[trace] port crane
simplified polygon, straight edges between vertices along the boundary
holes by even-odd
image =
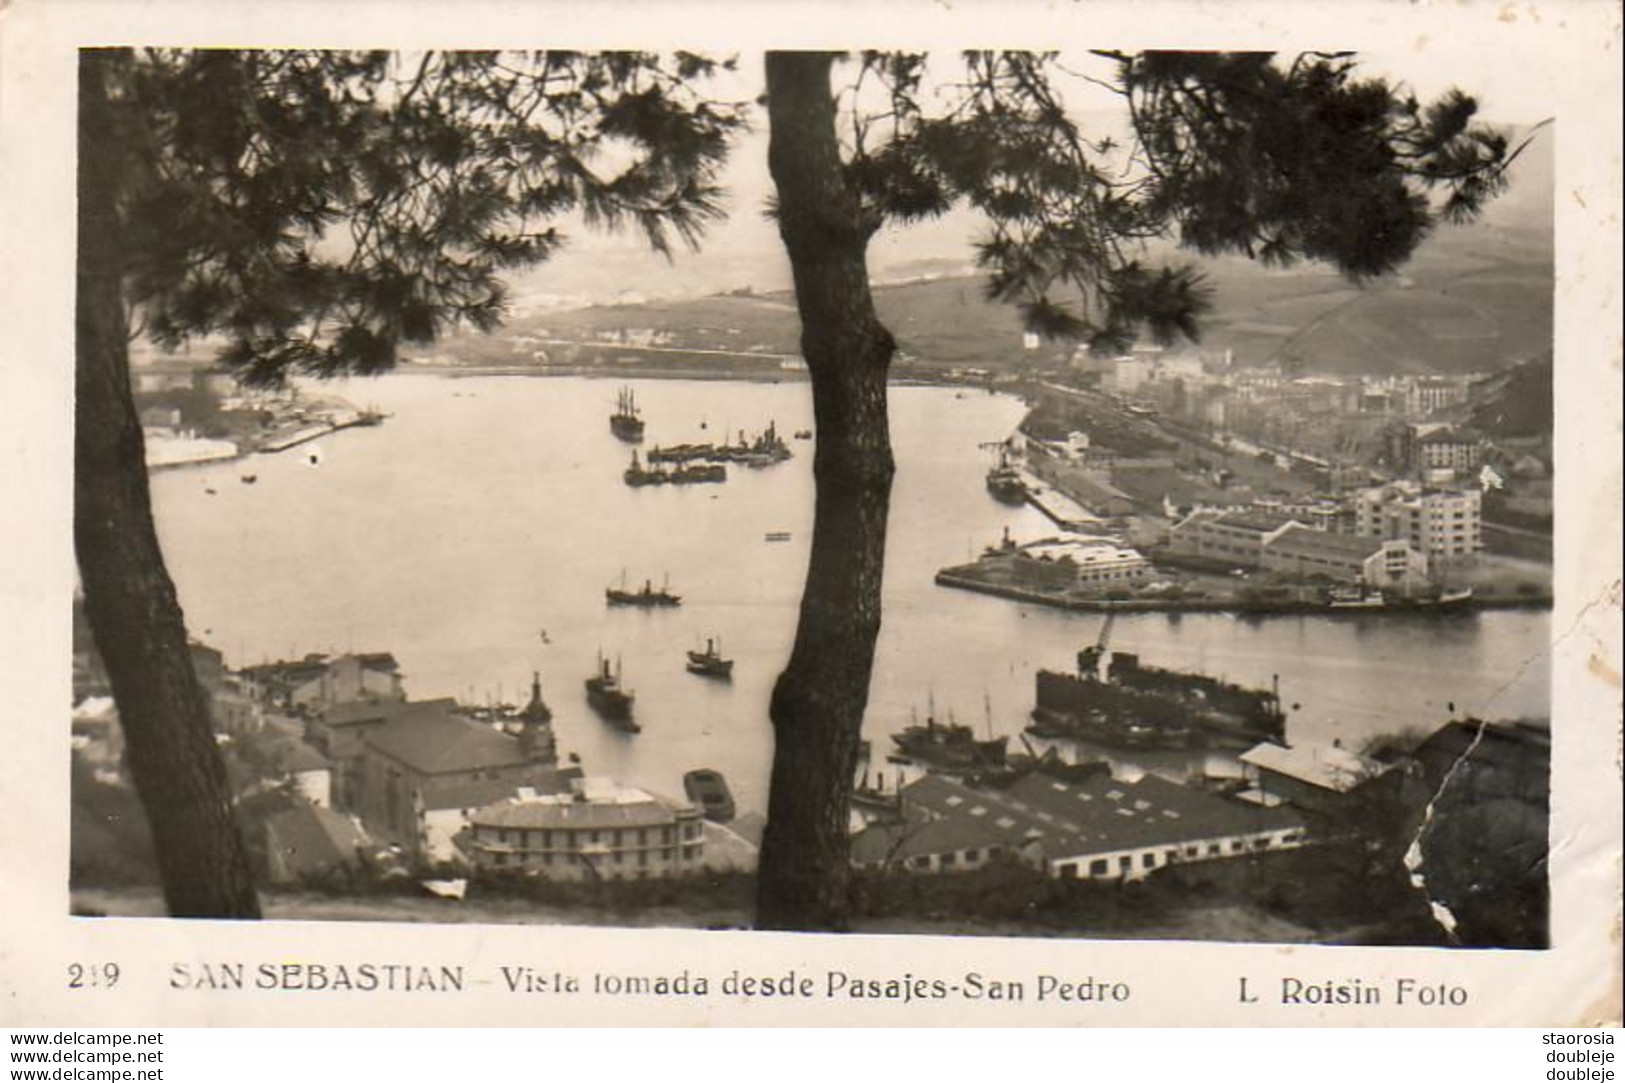
[[[1011,439],[1007,438],[1005,440],[981,442],[977,444],[979,450],[998,452],[998,462],[1000,467],[1008,466],[1012,449]]]
[[[1108,650],[1117,613],[1114,609],[1108,610],[1095,644],[1091,647],[1086,647],[1078,654],[1078,666],[1080,674],[1089,676],[1098,680],[1105,680],[1109,654]]]

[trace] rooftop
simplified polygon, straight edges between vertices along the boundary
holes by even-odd
[[[1282,534],[1266,544],[1269,552],[1341,553],[1353,557],[1363,559],[1381,551],[1386,543],[1385,539],[1371,536],[1362,536],[1317,530],[1299,525],[1289,526]]]
[[[283,770],[291,774],[296,774],[331,769],[331,763],[318,751],[302,740],[290,739],[277,744],[275,755]]]
[[[1297,522],[1291,516],[1262,510],[1241,510],[1224,512],[1217,519],[1226,526],[1254,531],[1260,533],[1268,533]]]
[[[340,704],[328,708],[320,714],[320,723],[331,728],[381,722],[401,714],[432,707],[451,710],[455,707],[455,700],[448,698],[420,701],[391,700],[379,701],[362,701]]]
[[[450,699],[411,704],[409,710],[397,714],[366,734],[365,740],[372,749],[424,774],[450,774],[531,763],[517,740],[488,726],[453,713]]]
[[[1286,810],[1250,808],[1148,775],[1133,783],[1102,776],[1080,781],[1065,781],[1034,771],[1002,791],[979,790],[930,774],[902,790],[906,802],[940,817],[975,823],[1012,846],[1036,838],[1050,856],[1159,846],[1296,826],[1300,820]]]
[[[1243,763],[1337,793],[1349,793],[1363,783],[1386,772],[1391,767],[1337,746],[1302,743],[1288,747],[1266,742],[1255,746],[1240,757]]]
[[[1482,442],[1482,437],[1473,431],[1448,428],[1444,428],[1419,436],[1418,444],[1454,444],[1463,443],[1474,444]]]
[[[512,781],[492,780],[468,780],[456,779],[429,787],[419,796],[425,810],[477,810],[517,796],[522,788]],[[569,792],[574,780],[580,777],[580,767],[554,769],[546,779],[532,779],[523,787],[536,793]]]
[[[879,824],[868,827],[853,836],[851,843],[851,858],[855,863],[867,865],[906,861],[915,857],[1010,845],[1011,841],[1004,833],[964,818],[952,818],[900,824]]]
[[[358,851],[370,841],[364,830],[351,818],[321,807],[301,804],[270,818],[266,824],[270,844],[280,853],[288,868],[297,876],[359,859]]]
[[[359,661],[363,668],[384,672],[393,673],[398,672],[399,664],[391,652],[365,652],[352,655]]]
[[[240,673],[255,679],[268,682],[301,683],[319,677],[328,668],[329,660],[325,655],[310,655],[303,659],[291,661],[280,661],[244,667]]]
[[[1549,725],[1530,723],[1491,723],[1469,718],[1464,721],[1451,720],[1429,737],[1417,749],[1418,755],[1437,754],[1459,758],[1471,749],[1475,759],[1484,763],[1514,764],[1520,766],[1550,760],[1551,736]]]
[[[1112,539],[1081,539],[1049,539],[1020,546],[1020,554],[1032,559],[1057,561],[1066,560],[1082,565],[1139,561],[1144,558],[1136,550],[1119,545]]]
[[[471,814],[469,823],[478,827],[534,829],[603,829],[662,826],[676,822],[678,808],[662,801],[643,790],[598,779],[581,779],[573,790],[559,793],[539,794],[529,789],[510,799],[490,805]]]

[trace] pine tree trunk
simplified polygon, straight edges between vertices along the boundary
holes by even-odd
[[[160,550],[152,517],[142,434],[132,395],[128,362],[127,322],[122,298],[117,205],[119,128],[108,93],[108,73],[122,58],[115,50],[81,52],[76,328],[75,543],[88,621],[109,677],[125,735],[127,763],[150,826],[169,912],[178,917],[256,918],[260,914],[248,860],[234,817],[225,769],[213,737],[206,700],[192,666],[182,614]]]
[[[766,60],[770,137],[770,169],[778,191],[778,222],[791,262],[802,329],[801,349],[811,374],[816,426],[816,514],[811,554],[792,655],[773,692],[770,711],[776,739],[766,828],[760,857],[757,923],[762,929],[839,930],[846,926],[850,872],[848,821],[859,740],[880,624],[886,528],[893,468],[887,420],[886,380],[895,342],[876,316],[868,281],[865,250],[873,229],[844,180],[835,129],[836,107],[830,84],[831,54],[769,53]]]

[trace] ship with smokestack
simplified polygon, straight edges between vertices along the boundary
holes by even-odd
[[[1027,731],[1038,737],[1083,739],[1102,745],[1127,749],[1168,750],[1210,747],[1248,747],[1263,741],[1283,742],[1286,718],[1281,708],[1277,678],[1271,690],[1250,689],[1208,676],[1143,665],[1138,655],[1108,649],[1114,614],[1109,614],[1096,643],[1079,651],[1076,674],[1042,670],[1036,674],[1036,705]]]

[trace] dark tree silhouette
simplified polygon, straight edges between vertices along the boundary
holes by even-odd
[[[80,60],[76,384],[75,541],[87,616],[125,727],[129,767],[151,827],[169,911],[176,916],[255,917],[258,903],[202,691],[190,664],[184,622],[153,528],[141,430],[131,397],[127,342],[138,332],[167,347],[201,335],[224,339],[221,359],[249,383],[272,384],[295,374],[375,373],[393,367],[399,344],[428,342],[457,323],[490,330],[504,309],[500,274],[544,260],[563,239],[544,221],[574,209],[591,224],[636,225],[661,252],[676,238],[690,243],[720,210],[713,178],[739,114],[690,92],[712,63],[694,56],[426,53],[411,59],[379,53],[86,50]]]
[[[387,370],[400,343],[428,341],[455,323],[491,328],[504,307],[499,274],[543,260],[562,238],[530,223],[576,208],[592,223],[640,225],[658,251],[675,235],[690,242],[719,210],[712,178],[740,115],[694,93],[712,63],[696,56],[427,54],[408,60],[383,54],[105,51],[82,58],[76,540],[89,618],[128,731],[131,766],[151,823],[173,914],[252,916],[256,908],[174,595],[155,540],[126,366],[130,321],[163,346],[206,332],[227,337],[223,359],[250,381]],[[1473,124],[1473,101],[1455,93],[1426,108],[1386,82],[1360,78],[1346,54],[1102,54],[1133,131],[1128,141],[1081,132],[1059,93],[1073,76],[1050,55],[968,53],[952,82],[928,77],[924,55],[772,53],[765,58],[774,212],[791,262],[817,421],[815,530],[794,649],[771,697],[776,749],[758,886],[758,924],[775,929],[842,929],[849,881],[846,817],[880,617],[892,463],[885,386],[895,343],[874,312],[865,255],[875,230],[970,206],[989,223],[977,249],[993,297],[1019,305],[1032,330],[1118,349],[1139,335],[1196,337],[1210,292],[1194,268],[1151,266],[1144,243],[1165,239],[1202,253],[1243,252],[1278,265],[1325,260],[1358,279],[1399,266],[1437,220],[1468,218],[1500,185],[1509,150],[1501,136]]]

